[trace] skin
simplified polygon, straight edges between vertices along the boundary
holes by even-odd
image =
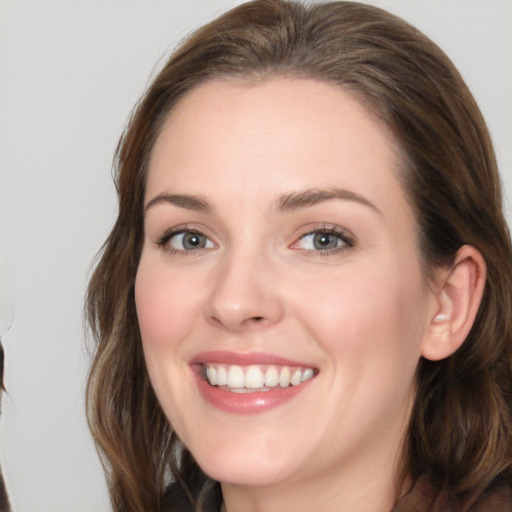
[[[172,111],[152,152],[147,184],[144,246],[136,279],[136,303],[146,362],[152,384],[170,423],[206,473],[221,483],[227,512],[344,511],[389,512],[393,504],[397,467],[414,397],[416,368],[423,349],[430,343],[433,320],[440,307],[439,297],[421,271],[416,221],[397,174],[398,154],[391,136],[351,95],[329,84],[311,80],[274,78],[252,85],[213,80],[196,88]],[[240,353],[267,353],[307,363],[318,370],[317,376],[292,400],[262,413],[249,415],[228,413],[211,405],[200,395],[189,360],[208,350],[224,350]],[[283,211],[275,206],[284,195],[304,190],[348,190],[352,196],[325,200]],[[207,235],[206,247],[186,252],[177,235],[160,245],[163,234],[174,228],[195,230]],[[350,243],[331,235],[339,246],[329,251],[319,251],[305,234],[324,228],[339,230]],[[209,211],[163,201],[153,200],[162,193],[196,195],[211,206]]]

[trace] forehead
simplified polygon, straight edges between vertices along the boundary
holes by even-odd
[[[219,183],[223,183],[227,194],[238,194],[249,188],[254,192],[260,189],[266,193],[308,188],[345,187],[358,194],[378,197],[384,190],[384,186],[396,188],[399,195],[403,192],[396,172],[399,167],[399,153],[392,137],[383,125],[349,93],[332,84],[309,79],[274,78],[261,82],[244,84],[223,80],[212,80],[195,88],[173,109],[165,123],[151,155],[147,188],[147,197],[167,189],[190,192],[190,187],[207,191],[218,191]]]

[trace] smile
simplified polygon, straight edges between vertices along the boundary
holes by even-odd
[[[289,366],[267,365],[252,365],[248,366],[232,365],[226,365],[214,363],[208,363],[203,365],[203,375],[211,386],[217,386],[225,391],[237,393],[249,393],[270,391],[274,388],[286,388],[290,386],[297,386],[313,378],[315,374],[314,368],[291,367]]]
[[[270,354],[262,353],[238,353],[226,351],[212,351],[199,354],[190,361],[190,365],[199,393],[208,404],[221,411],[237,414],[255,414],[264,412],[294,400],[306,390],[316,378],[319,373],[319,369],[304,362],[296,361]]]

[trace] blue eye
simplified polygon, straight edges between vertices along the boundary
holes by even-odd
[[[201,233],[194,231],[183,231],[179,232],[171,233],[165,236],[159,243],[159,245],[165,245],[171,250],[184,252],[205,249],[214,248],[214,244],[208,237]]]
[[[311,251],[334,252],[345,247],[351,247],[353,244],[352,240],[343,232],[339,232],[335,230],[318,230],[306,234],[301,237],[296,244],[296,247],[306,250]]]

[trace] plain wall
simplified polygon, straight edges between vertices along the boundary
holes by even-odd
[[[102,1],[36,0],[0,0],[0,275],[0,329],[7,356],[6,379],[9,395],[3,402],[0,457],[15,512],[77,512],[109,510],[103,474],[86,426],[84,411],[84,382],[89,361],[84,341],[82,318],[83,297],[91,262],[113,223],[117,203],[111,179],[111,163],[116,144],[133,106],[164,55],[193,28],[240,1],[216,0],[106,0]],[[512,189],[512,0],[373,0],[375,4],[395,12],[425,31],[448,53],[467,80],[490,126],[509,197]]]

